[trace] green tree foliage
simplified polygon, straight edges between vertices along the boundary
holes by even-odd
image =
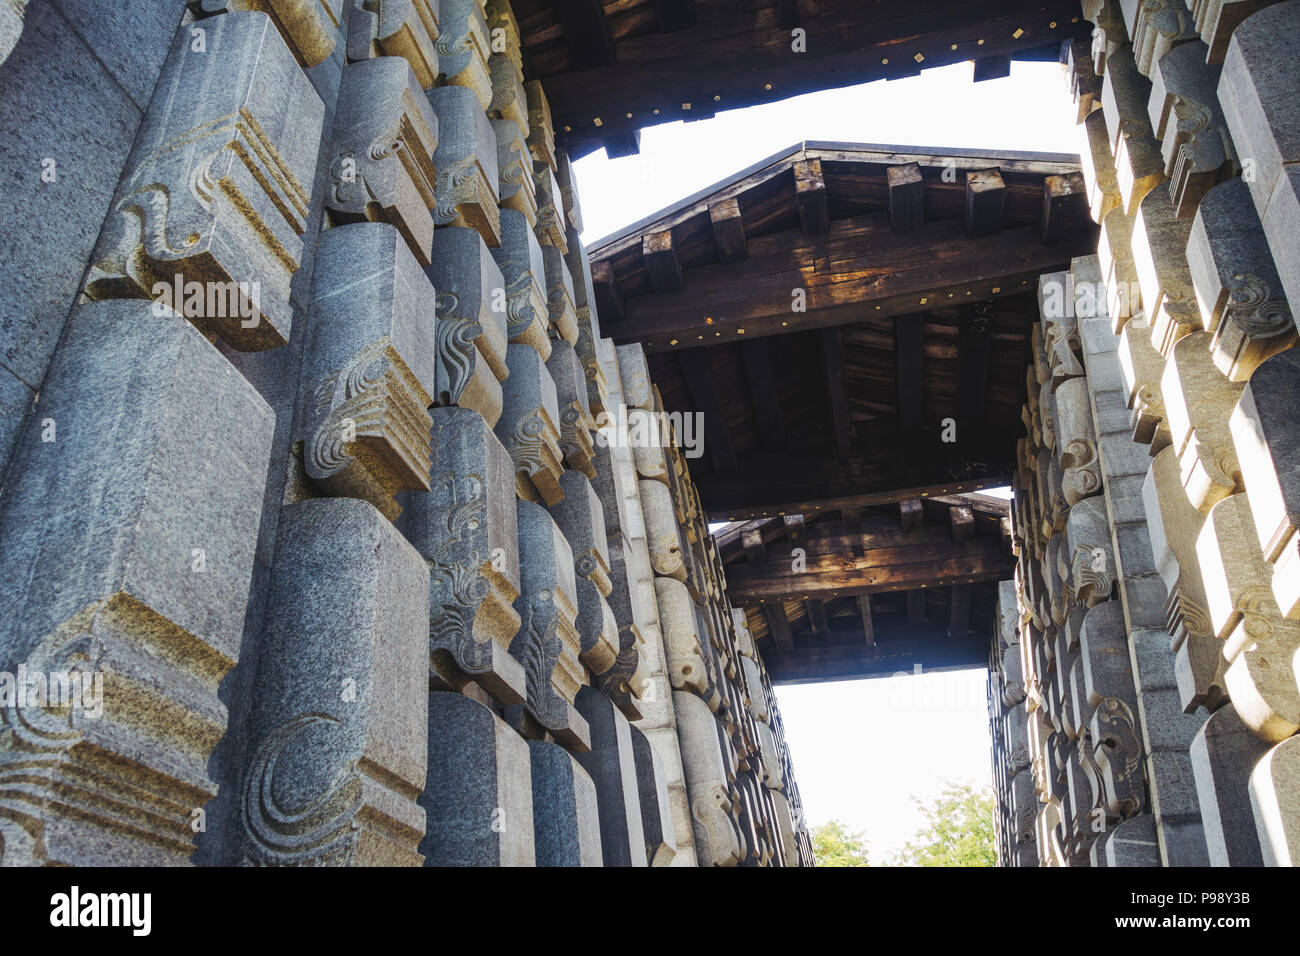
[[[816,865],[827,867],[846,867],[869,866],[866,843],[862,833],[850,831],[845,823],[834,819],[812,829],[812,841]]]
[[[920,805],[927,821],[891,862],[901,866],[983,867],[996,865],[996,853],[993,814],[993,796],[990,789],[949,782],[939,797],[930,806]]]

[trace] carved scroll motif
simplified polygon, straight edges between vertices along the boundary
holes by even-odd
[[[434,207],[436,174],[432,157],[437,145],[438,121],[405,61],[397,57],[384,57],[351,64],[343,70],[333,134],[336,154],[331,166],[331,189],[326,205],[344,222],[382,220],[398,228],[421,265],[429,266],[434,225],[429,212]]]
[[[512,462],[485,420],[471,408],[432,408],[434,475],[430,492],[409,494],[402,518],[402,530],[428,563],[430,578],[429,650],[431,670],[454,688],[472,680],[504,705],[518,704],[524,699],[524,671],[508,651],[521,623],[513,606],[520,593],[517,522]]]
[[[207,334],[221,336],[234,348],[251,352],[287,343],[292,317],[288,286],[300,260],[325,108],[265,14],[232,13],[204,21],[206,52],[193,51],[187,27],[179,32],[120,183],[83,290],[88,299],[167,297],[167,303]],[[185,287],[192,282],[202,291],[193,298]]]
[[[439,225],[465,226],[477,230],[487,245],[495,248],[501,244],[501,226],[498,204],[497,139],[490,122],[470,91],[464,87],[452,85],[437,88],[428,94],[429,101],[438,117],[439,139],[434,161],[438,171],[434,220]]]
[[[526,135],[516,121],[506,118],[493,118],[491,124],[497,145],[498,183],[500,207],[522,213],[532,228],[537,222],[537,205],[534,180],[529,170],[531,159],[525,139]]]
[[[521,564],[521,592],[515,606],[521,621],[520,629],[511,646],[511,652],[525,669],[526,707],[539,723],[570,748],[589,750],[591,741],[587,723],[573,706],[578,692],[584,683],[583,667],[579,659],[582,645],[576,627],[576,590],[572,551],[547,511],[530,501],[517,501],[520,552],[528,556]]]
[[[547,331],[549,311],[545,286],[546,271],[541,248],[525,216],[514,209],[503,209],[500,214],[501,230],[501,246],[492,251],[504,278],[507,303],[507,331],[509,342],[527,345],[535,350],[543,362],[550,358],[551,344]]]
[[[436,42],[439,35],[439,15],[438,0],[352,0],[353,4],[349,25],[348,56],[349,61],[362,61],[372,57],[399,57],[407,60],[421,89],[428,90],[435,84],[440,71]]]
[[[433,234],[434,262],[426,271],[437,291],[438,347],[437,403],[476,409],[492,427],[499,420],[503,404],[502,382],[508,375],[506,360],[506,298],[502,274],[477,231],[466,228],[442,227]]]
[[[441,32],[436,43],[440,69],[448,84],[466,89],[474,95],[480,115],[487,110],[492,100],[492,84],[488,64],[490,41],[482,4],[477,0],[441,0],[439,28]]]
[[[424,861],[417,850],[425,830],[425,813],[416,803],[426,781],[428,571],[418,553],[369,503],[352,499],[318,499],[294,503],[283,509],[279,530],[294,546],[279,548],[270,591],[268,618],[248,722],[251,755],[242,780],[241,813],[245,861],[259,866],[419,865]]]
[[[402,489],[428,490],[430,417],[427,411],[435,391],[435,312],[433,290],[397,230],[388,225],[364,223],[329,229],[319,240],[312,294],[312,334],[306,350],[297,431],[306,476],[329,494],[363,498],[392,519],[401,511],[393,496]]]

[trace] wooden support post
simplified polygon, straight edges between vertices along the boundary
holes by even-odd
[[[603,137],[601,142],[609,159],[638,155],[640,147],[640,130],[634,130],[624,133]]]
[[[925,591],[920,589],[906,591],[907,614],[909,627],[919,627],[925,624]]]
[[[824,639],[828,633],[829,629],[824,602],[819,599],[810,599],[805,602],[812,633],[816,636]]]
[[[642,238],[642,253],[644,265],[654,292],[658,294],[681,292],[684,288],[684,276],[677,255],[671,230],[664,231],[648,234]]]
[[[660,32],[667,33],[689,28],[695,25],[697,21],[694,0],[655,0],[655,10],[657,25]]]
[[[806,533],[805,520],[802,514],[788,515],[783,517],[785,531],[793,547],[802,547],[806,539]]]
[[[949,507],[949,514],[951,533],[954,541],[964,541],[969,540],[974,536],[975,528],[975,522],[973,508],[962,506]]]
[[[965,222],[967,235],[972,238],[994,234],[1001,230],[1005,203],[1005,184],[998,168],[967,172]]]
[[[920,431],[924,401],[924,314],[897,316],[894,321],[899,435],[906,441],[915,441]]]
[[[1057,242],[1063,237],[1074,234],[1090,220],[1089,201],[1085,182],[1081,173],[1074,172],[1064,175],[1047,175],[1043,181],[1043,203],[1041,217],[1041,240],[1046,244]]]
[[[731,198],[709,205],[710,219],[720,261],[726,263],[743,261],[748,258],[747,240],[738,200]]]
[[[556,9],[570,53],[574,69],[584,70],[607,65],[615,62],[615,47],[602,0],[566,0],[556,5]]]
[[[980,82],[1009,76],[1011,71],[1011,58],[1009,54],[977,58],[974,62],[973,75],[973,82]]]
[[[767,560],[767,552],[764,542],[761,528],[755,527],[743,530],[741,536],[741,542],[742,550],[747,560],[752,564],[757,564]]]
[[[979,303],[972,307],[963,309],[959,323],[958,344],[959,371],[957,396],[956,441],[961,450],[973,453],[983,445],[986,422],[987,389],[988,375],[992,359],[993,321],[993,310],[990,303]]]
[[[591,261],[590,268],[597,309],[601,322],[618,322],[622,320],[624,312],[624,299],[618,287],[617,281],[614,275],[612,263],[608,261]]]
[[[856,599],[862,623],[866,646],[870,647],[875,645],[875,638],[870,595],[859,595]]]
[[[745,340],[740,346],[761,443],[765,448],[772,449],[780,447],[780,441],[785,429],[770,358],[770,346],[766,340]]]
[[[948,633],[949,637],[958,637],[966,634],[969,630],[969,621],[971,589],[969,584],[962,583],[952,585],[949,613]]]
[[[781,602],[760,604],[770,634],[779,650],[785,652],[793,651],[793,640],[788,621]]]
[[[799,19],[797,0],[777,0],[777,19],[778,27],[782,30],[789,30],[798,25]]]
[[[907,233],[918,229],[924,222],[924,184],[919,163],[914,162],[887,167],[887,179],[889,194],[891,230],[896,233]]]
[[[807,234],[818,234],[827,232],[829,228],[829,207],[820,159],[815,159],[797,161],[793,166],[797,201],[802,231]]]
[[[694,406],[703,416],[705,449],[717,475],[735,474],[738,470],[736,455],[727,431],[706,349],[686,349],[677,353]]]
[[[922,502],[918,499],[910,499],[900,502],[900,511],[901,523],[904,530],[911,530],[921,526],[924,520]]]
[[[820,333],[824,369],[833,434],[835,438],[837,454],[842,461],[849,458],[851,428],[844,384],[843,340],[843,328],[822,329]]]

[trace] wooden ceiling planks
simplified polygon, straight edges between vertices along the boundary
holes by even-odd
[[[1070,156],[807,142],[783,151],[592,246],[603,332],[619,342],[640,341],[669,412],[705,412],[706,456],[692,466],[703,504],[718,519],[826,507],[825,501],[921,487],[930,495],[951,491],[954,483],[987,488],[1013,470],[1038,272],[1063,267],[1095,246],[1096,227],[1073,216],[1059,216],[1048,245],[1041,217],[1055,209],[1046,182],[1067,180],[1076,166]],[[901,166],[919,175],[921,222],[900,232],[891,220],[890,169]],[[1002,192],[1000,219],[982,210],[976,239],[968,236],[968,172]]]
[[[743,608],[752,634],[775,683],[887,675],[920,663],[926,668],[980,666],[986,662],[974,654],[994,624],[997,581],[1010,573],[1012,558],[1000,524],[1009,511],[1006,501],[977,494],[920,500],[906,527],[897,506],[870,506],[859,511],[800,516],[800,536],[791,535],[791,515],[752,520],[725,529],[716,537],[732,600]],[[987,572],[950,573],[950,569],[972,554],[986,555]],[[791,572],[792,548],[804,548],[803,571]]]

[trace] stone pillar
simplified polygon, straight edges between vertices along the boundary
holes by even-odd
[[[245,861],[258,865],[419,866],[425,815],[417,804],[426,779],[428,572],[418,553],[382,515],[366,502],[345,498],[302,501],[285,508],[249,724],[251,747],[240,798]]]
[[[218,688],[239,657],[274,425],[273,412],[252,386],[180,314],[128,299],[86,304],[73,312],[42,389],[40,413],[29,420],[0,494],[0,589],[9,612],[0,638],[0,672],[66,676],[82,689],[70,710],[49,710],[24,695],[0,713],[8,732],[0,738],[0,795],[4,865],[174,865],[186,862],[194,848],[195,823],[218,790],[208,765],[229,718]]]
[[[427,831],[418,848],[429,866],[535,866],[535,821],[529,744],[487,707],[458,693],[434,692],[428,694],[428,773],[426,787],[418,802],[428,815]]]

